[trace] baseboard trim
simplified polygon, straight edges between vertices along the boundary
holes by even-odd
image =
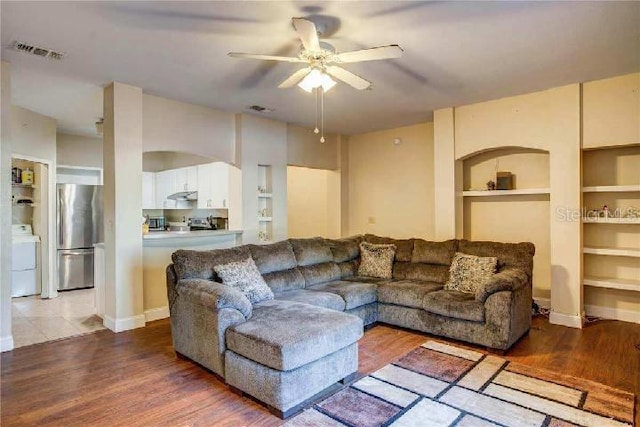
[[[110,316],[105,314],[103,318],[103,325],[114,332],[120,332],[133,329],[140,328],[145,326],[145,314],[123,318],[119,318],[115,319]]]
[[[582,329],[583,325],[583,316],[576,315],[572,315],[561,313],[551,311],[549,315],[549,323],[553,324],[576,328]]]
[[[14,336],[10,335],[5,337],[0,338],[0,352],[4,352],[13,350],[14,348],[14,342],[13,337]]]
[[[600,317],[600,318],[616,320],[640,324],[640,314],[638,311],[621,309],[617,308],[600,306],[592,305],[585,305],[586,314],[590,316]]]
[[[147,322],[158,320],[170,317],[170,312],[168,306],[161,307],[147,310],[144,311],[144,315]]]

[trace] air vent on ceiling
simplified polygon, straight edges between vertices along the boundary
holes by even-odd
[[[23,52],[50,59],[60,60],[64,58],[65,53],[56,51],[27,43],[16,41],[13,44],[13,49],[17,51]]]
[[[274,109],[261,106],[257,105],[253,105],[248,107],[247,108],[247,109],[261,113],[270,113],[274,111]]]

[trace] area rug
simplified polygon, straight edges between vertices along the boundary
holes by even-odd
[[[634,408],[635,398],[633,394],[590,381],[512,363],[502,358],[433,341],[428,341],[402,358],[363,378],[325,399],[286,423],[285,427],[339,427],[350,426],[359,427],[392,426],[403,427],[442,426],[477,427],[481,426],[548,427],[588,426],[605,427],[628,427],[634,425]]]

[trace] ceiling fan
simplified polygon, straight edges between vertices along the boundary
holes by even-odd
[[[325,93],[337,83],[331,77],[341,81],[359,90],[371,88],[371,82],[335,64],[350,63],[397,58],[401,56],[403,49],[396,44],[340,53],[328,43],[319,41],[317,28],[314,22],[304,18],[292,18],[292,24],[302,42],[302,49],[297,57],[291,57],[232,52],[227,55],[231,57],[295,63],[307,63],[306,67],[295,72],[277,87],[282,88],[289,88],[297,85],[308,92],[321,87]]]

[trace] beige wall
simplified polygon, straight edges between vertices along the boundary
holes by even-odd
[[[333,238],[340,237],[339,221],[340,217],[339,192],[339,173],[335,171],[289,166],[287,170],[287,199],[288,221],[288,236],[294,238],[302,238],[318,236]]]
[[[102,138],[96,138],[62,133],[58,133],[56,142],[57,158],[58,165],[103,168],[102,156],[103,158]]]
[[[56,121],[53,119],[20,107],[12,105],[11,110],[12,143],[13,155],[19,155],[31,158],[35,158],[53,162],[54,168],[56,163]]]
[[[345,234],[370,233],[399,238],[411,237],[434,238],[434,169],[433,122],[382,131],[351,136],[348,143],[349,195],[349,226]],[[393,142],[394,138],[400,138],[402,142],[396,146]]]
[[[290,165],[321,169],[328,169],[333,170],[338,169],[338,135],[334,134],[326,134],[324,144],[319,141],[319,135],[315,134],[312,129],[290,124],[287,124],[287,163]]]
[[[209,108],[150,95],[143,94],[143,151],[181,151],[206,156],[210,156],[228,163],[234,163],[235,124],[233,114]]]

